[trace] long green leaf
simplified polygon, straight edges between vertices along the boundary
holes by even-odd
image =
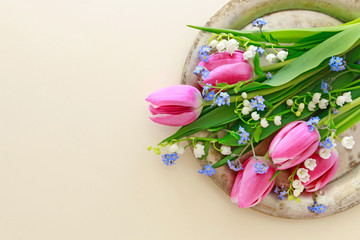
[[[277,72],[273,78],[265,81],[264,84],[267,84],[271,86],[279,86],[284,84],[292,80],[303,73],[313,69],[318,66],[326,59],[332,56],[337,55],[343,53],[349,49],[359,40],[360,36],[360,23],[355,25],[348,25],[350,26],[354,26],[337,34],[305,53],[291,63],[287,65],[283,68]]]

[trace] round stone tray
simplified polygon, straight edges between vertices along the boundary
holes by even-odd
[[[260,17],[264,17],[268,24],[263,29],[297,28],[330,26],[338,25],[346,21],[350,21],[360,17],[360,0],[354,0],[250,0],[233,0],[228,2],[215,13],[204,26],[212,27],[238,29],[251,29],[250,23],[255,19]],[[352,151],[346,149],[342,147],[340,142],[337,142],[337,151],[339,152],[340,160],[339,167],[336,174],[330,183],[325,186],[320,192],[318,199],[319,202],[327,206],[327,210],[321,214],[315,214],[308,210],[308,206],[313,204],[312,194],[301,196],[301,204],[295,201],[279,200],[274,193],[269,194],[261,203],[251,208],[259,211],[274,216],[285,218],[294,218],[301,219],[322,217],[332,215],[350,208],[356,205],[360,202],[360,154],[359,141],[360,143],[360,122],[339,136],[351,135],[354,136],[356,143]],[[199,60],[197,54],[200,47],[208,43],[209,33],[199,32],[189,53],[184,66],[182,78],[182,83],[195,86],[197,79],[193,72],[194,67],[198,64]],[[226,165],[217,169],[217,173],[210,178],[229,196],[236,176],[236,172],[231,171]],[[222,155],[210,148],[208,157],[208,161],[215,163],[221,159]],[[256,150],[257,154],[264,154],[268,149],[259,145]],[[207,136],[208,132],[204,131],[196,134],[198,136]],[[199,161],[201,166],[205,166],[205,161]]]

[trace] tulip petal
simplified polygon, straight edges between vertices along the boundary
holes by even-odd
[[[269,187],[272,188],[275,183],[275,180],[270,183],[270,179],[271,179],[275,172],[275,167],[269,166],[267,173],[263,174],[257,174],[255,171],[254,165],[257,161],[252,157],[247,160],[247,166],[243,168],[244,173],[239,181],[241,181],[237,188],[239,188],[238,193],[238,206],[242,208],[253,206],[259,202],[259,199],[263,199],[269,192]],[[262,162],[259,160],[260,164]]]
[[[234,84],[240,81],[243,81],[251,79],[253,72],[251,65],[246,62],[240,62],[238,63],[228,64],[220,66],[211,71],[208,78],[207,78],[203,81],[205,84],[209,84],[216,85],[216,83],[223,83]]]
[[[307,159],[315,152],[318,147],[320,140],[319,140],[313,144],[309,147],[303,152],[298,155],[298,156],[294,158],[281,163],[279,163],[279,167],[276,169],[280,170],[284,170],[292,167],[301,163]]]
[[[153,116],[150,116],[150,119],[156,123],[157,123],[169,126],[183,126],[188,124],[196,120],[200,114],[202,108],[198,108],[200,109],[191,112],[187,112],[179,114],[157,114]]]
[[[298,125],[302,121],[296,121],[292,122],[283,127],[276,135],[273,139],[270,145],[269,150],[269,156],[272,157],[272,153],[274,149],[281,140],[287,135],[289,131]]]
[[[153,115],[158,114],[180,114],[186,112],[190,112],[194,110],[190,107],[178,106],[168,106],[154,107],[151,105],[149,105],[149,109],[150,111]]]
[[[243,55],[243,51],[237,50],[232,55],[226,51],[211,55],[208,61],[209,62],[201,62],[197,65],[205,67],[207,70],[212,71],[217,68],[224,65],[229,64],[240,62],[244,62]]]
[[[202,105],[202,97],[200,92],[197,88],[187,85],[176,85],[160,89],[154,92],[147,97],[145,100],[156,106],[180,106],[191,107],[195,109]]]
[[[286,134],[282,139],[275,147],[272,154],[272,158],[274,162],[278,162],[277,158],[280,159],[291,159],[296,157],[301,154],[305,150],[315,143],[319,141],[319,134],[317,130],[310,132],[305,122],[304,122],[297,125]],[[313,154],[312,151],[309,156]]]

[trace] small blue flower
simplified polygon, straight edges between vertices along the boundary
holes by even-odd
[[[263,96],[255,96],[254,98],[256,99],[258,103],[264,103],[265,102],[265,98],[264,100]]]
[[[335,108],[333,108],[332,111],[333,114],[337,114],[341,112]]]
[[[245,129],[243,127],[239,126],[239,130],[237,131],[241,132],[245,132]]]
[[[227,160],[227,163],[230,169],[232,169],[234,171],[238,171],[243,170],[243,168],[241,162],[240,163],[239,159],[237,159],[233,161]]]
[[[265,163],[261,164],[258,162],[257,161],[254,165],[255,171],[255,173],[261,174],[265,174],[268,170],[269,168]]]
[[[322,204],[318,204],[315,202],[314,206],[308,206],[309,210],[318,214],[322,213],[326,210],[326,206]]]
[[[307,121],[307,125],[309,128],[310,132],[312,132],[315,128],[315,124],[317,127],[318,122],[319,124],[320,119],[317,115],[316,117],[312,117]]]
[[[320,142],[319,146],[320,144],[320,146],[325,148],[330,149],[333,147],[333,144],[330,138],[328,136],[325,141]]]
[[[264,111],[266,106],[265,104],[261,103],[260,102],[257,106],[257,110],[260,111]]]
[[[207,91],[211,88],[212,84],[205,84],[205,86],[203,86],[202,95],[205,96]]]
[[[214,96],[215,96],[215,92],[214,91],[210,91],[204,99],[206,99],[204,100],[208,102],[212,100],[213,100]]]
[[[251,99],[251,106],[254,108],[256,108],[258,104],[257,100],[253,99]]]
[[[194,75],[195,73],[196,75],[201,73],[203,70],[204,69],[203,66],[196,66],[194,71]]]
[[[252,22],[252,27],[256,27],[261,28],[265,25],[267,24],[264,20],[263,18],[259,18],[255,20]]]
[[[336,71],[336,72],[344,70],[346,65],[346,61],[344,61],[344,59],[340,57],[335,57],[333,55],[329,61],[330,69],[332,71]]]
[[[170,166],[176,163],[174,162],[179,158],[177,154],[178,153],[174,153],[170,154],[163,154],[162,157],[162,161],[168,166]]]
[[[211,47],[207,46],[203,46],[199,49],[199,53],[200,55],[204,54],[208,55],[211,51]]]
[[[218,96],[215,101],[215,105],[216,104],[219,106],[225,105],[226,102],[224,98],[219,96]]]
[[[207,176],[211,176],[215,174],[216,172],[216,171],[212,166],[210,163],[208,166],[207,164],[204,168],[204,169],[199,170],[198,173],[203,174],[205,174]]]
[[[210,56],[205,53],[199,55],[202,62],[208,62]]]
[[[267,79],[272,79],[273,77],[273,76],[269,71],[267,74]]]
[[[205,68],[204,67],[201,73],[202,73],[202,78],[205,79],[209,78],[210,71]]]
[[[260,57],[263,56],[264,52],[265,54],[265,51],[262,47],[258,47],[256,51],[256,53],[257,51]]]
[[[323,80],[322,79],[321,85],[321,89],[324,93],[328,93],[328,83]]]

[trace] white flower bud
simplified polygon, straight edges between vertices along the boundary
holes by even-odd
[[[216,48],[217,44],[218,44],[217,40],[212,40],[209,45],[211,48]]]
[[[269,125],[268,120],[267,122],[266,118],[262,118],[260,124],[263,128],[267,128]]]
[[[277,57],[273,54],[269,54],[266,56],[266,60],[268,63],[272,63],[276,61]]]
[[[197,143],[194,148],[194,154],[196,158],[200,158],[204,155],[205,155],[204,147],[205,149],[204,145],[200,144],[202,143]]]
[[[309,182],[310,175],[308,173],[308,169],[303,168],[299,168],[297,171],[297,173],[296,173],[300,181],[306,183],[308,180]]]
[[[184,153],[185,149],[184,147],[179,145],[180,144],[175,143],[173,145],[172,143],[169,147],[169,152],[172,153],[176,153],[180,154],[180,155]]]
[[[247,93],[245,92],[244,91],[241,95],[243,99],[246,99],[247,97]]]
[[[250,101],[246,99],[243,101],[244,106],[246,107],[250,107],[251,105]]]
[[[283,62],[287,57],[288,56],[288,52],[282,50],[277,53],[277,58]]]
[[[319,151],[319,156],[324,159],[326,159],[330,158],[331,154],[331,149],[323,148],[322,147]]]
[[[238,48],[239,46],[239,42],[234,39],[230,39],[226,44],[226,48],[228,52],[232,55]]]
[[[292,186],[296,189],[300,189],[298,190],[303,191],[304,187],[301,182],[302,181],[296,180],[294,180],[292,184]]]
[[[256,121],[259,120],[260,116],[256,111],[254,112],[252,112],[251,117],[254,118],[252,119]]]
[[[286,102],[286,103],[290,108],[293,104],[293,100],[291,99],[287,99]]]
[[[221,150],[221,154],[224,155],[229,155],[233,152],[231,152],[231,147],[229,146],[222,145],[220,149]]]
[[[253,54],[254,55],[255,55],[257,48],[256,46],[252,45],[250,45],[247,50],[247,51],[251,51]]]
[[[276,126],[280,126],[281,125],[281,121],[282,117],[280,116],[275,116],[274,119],[274,123]]]
[[[225,49],[225,43],[222,41],[220,41],[217,45],[216,47],[219,52],[220,52]]]
[[[343,95],[343,97],[344,97],[346,102],[348,103],[352,102],[352,98],[350,90],[349,92],[345,92]]]
[[[322,93],[314,93],[312,100],[315,104],[320,102],[321,94]]]
[[[301,189],[295,189],[293,192],[294,197],[298,197],[301,193],[302,191],[299,190]]]
[[[243,56],[244,60],[248,60],[253,58],[255,56],[253,52],[251,51],[247,51],[245,52],[244,52]]]
[[[329,103],[330,102],[326,99],[321,99],[319,103],[319,108],[322,109],[326,109]]]
[[[298,109],[302,111],[305,107],[305,104],[304,103],[300,103],[298,108],[300,108]]]
[[[316,107],[316,104],[312,101],[310,101],[308,105],[308,110],[310,111],[314,111]]]
[[[313,171],[316,166],[317,166],[316,161],[316,159],[310,158],[306,160],[305,160],[304,164],[306,168],[312,171]]]
[[[343,96],[338,96],[336,102],[337,105],[342,107],[345,102],[346,102],[346,98]]]
[[[251,111],[249,107],[243,107],[242,112],[243,115],[248,115],[250,112]]]
[[[343,138],[342,141],[342,145],[347,149],[353,149],[353,147],[355,143],[354,138],[353,140],[353,136],[347,136]]]

